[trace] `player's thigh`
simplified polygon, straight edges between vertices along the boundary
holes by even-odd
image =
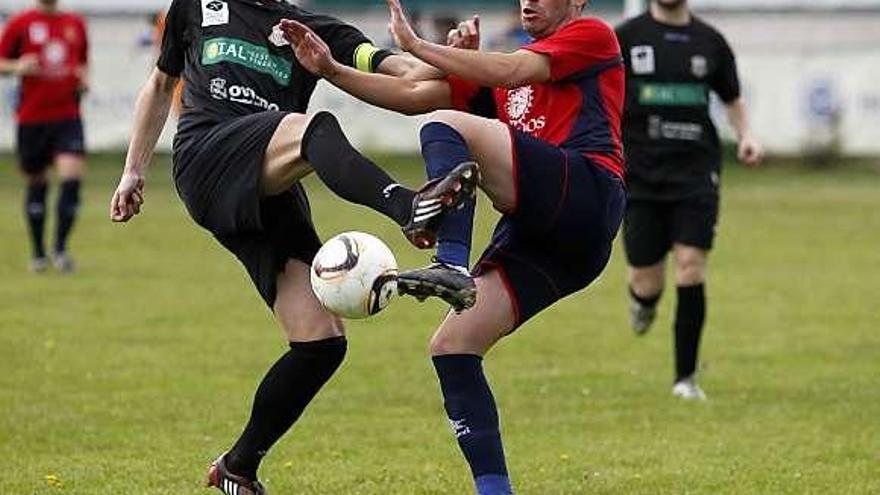
[[[76,179],[84,175],[86,163],[85,159],[86,149],[83,122],[77,119],[55,122],[47,126],[49,132],[50,148],[59,177],[63,180]]]
[[[510,295],[498,270],[487,270],[475,279],[477,287],[477,301],[474,307],[461,313],[450,312],[432,339],[430,347],[431,355],[466,354],[483,355],[498,341],[513,330],[516,326],[514,305]]]
[[[327,311],[316,298],[310,286],[310,267],[302,261],[294,259],[289,259],[283,271],[277,275],[277,292],[274,308],[276,317],[284,330],[289,342],[303,342],[319,340],[344,335],[342,321]]]
[[[516,187],[514,173],[513,147],[510,128],[496,120],[492,120],[457,111],[441,110],[432,114],[429,121],[445,123],[460,133],[465,140],[471,153],[480,166],[482,188],[490,198],[497,209],[504,211],[512,210],[516,204]]]
[[[22,175],[29,184],[38,184],[45,183],[47,179],[47,172],[52,163],[51,135],[47,124],[23,124],[18,126],[16,140],[16,145],[19,169]]]
[[[267,147],[264,160],[262,179],[262,191],[264,195],[275,195],[287,190],[297,181],[312,171],[311,167],[305,161],[302,156],[303,136],[311,117],[307,115],[295,113],[290,113],[283,118],[274,133]]]
[[[675,264],[675,272],[676,284],[679,286],[691,286],[705,283],[708,259],[708,251],[701,248],[682,244],[674,244],[673,249]]]
[[[629,266],[636,269],[654,267],[663,262],[672,245],[672,236],[670,216],[671,210],[667,202],[631,199],[627,204],[624,218],[623,239],[627,261]]]

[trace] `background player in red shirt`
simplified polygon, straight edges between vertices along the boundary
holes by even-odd
[[[74,264],[67,250],[67,241],[77,214],[81,180],[85,167],[85,146],[79,106],[80,97],[87,89],[88,40],[84,19],[78,15],[60,11],[56,0],[37,0],[35,8],[26,10],[10,18],[0,37],[0,74],[17,76],[22,80],[17,115],[18,128],[17,147],[21,170],[27,181],[25,208],[32,240],[31,270],[38,272],[46,271],[48,260],[42,236],[46,214],[47,170],[51,165],[56,164],[61,185],[57,206],[57,227],[52,256],[55,267],[64,272],[73,272]]]
[[[522,23],[535,41],[512,53],[486,53],[433,44],[418,38],[404,17],[398,0],[389,0],[392,33],[399,47],[448,75],[445,79],[419,82],[373,74],[360,74],[333,61],[327,46],[305,26],[292,21],[282,22],[302,65],[346,91],[370,103],[409,114],[438,109],[457,109],[437,111],[421,131],[422,151],[430,179],[438,179],[479,162],[480,186],[503,215],[490,245],[476,265],[473,282],[468,271],[474,201],[465,202],[463,209],[438,214],[439,222],[425,227],[422,237],[407,235],[420,248],[432,245],[435,232],[438,240],[437,262],[429,267],[400,274],[399,285],[409,294],[439,295],[461,308],[469,302],[455,300],[457,284],[466,296],[466,281],[476,285],[476,303],[470,311],[450,312],[432,339],[431,350],[449,420],[460,447],[469,464],[479,495],[502,495],[512,493],[502,446],[496,404],[482,369],[482,356],[500,340],[540,311],[591,283],[605,267],[624,211],[623,170],[620,124],[624,94],[624,74],[620,50],[612,29],[595,18],[580,18],[586,0],[520,0]],[[316,132],[333,127],[322,123],[329,114],[320,114],[312,120]],[[432,214],[428,207],[414,216]]]

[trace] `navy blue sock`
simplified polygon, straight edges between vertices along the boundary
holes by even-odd
[[[60,187],[60,192],[57,205],[57,226],[54,250],[57,254],[66,252],[66,248],[67,240],[73,227],[76,217],[80,202],[80,191],[81,181],[78,179],[70,179],[63,181]]]
[[[474,160],[463,137],[454,129],[445,123],[431,122],[421,129],[421,148],[426,167],[428,178],[433,179],[444,177],[461,163]],[[465,267],[469,267],[473,221],[476,203],[475,198],[464,203],[460,209],[447,212],[442,219],[438,234],[437,258],[444,263]]]
[[[481,356],[473,355],[445,355],[433,357],[433,362],[439,379],[450,424],[462,451],[470,466],[479,495],[508,495],[513,493],[508,475],[500,432],[498,415],[493,395],[483,372]]]
[[[32,255],[38,258],[45,257],[44,234],[44,228],[46,212],[46,202],[47,184],[43,182],[28,185],[24,207],[29,227],[29,232],[31,237],[32,251]]]

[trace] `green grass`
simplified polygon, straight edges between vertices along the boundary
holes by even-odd
[[[634,338],[627,326],[624,269],[619,245],[605,274],[592,288],[561,303],[520,330],[491,354],[486,365],[501,409],[510,469],[521,494],[880,494],[880,174],[875,169],[842,167],[828,171],[773,168],[751,172],[731,168],[726,177],[720,236],[712,259],[702,381],[712,401],[705,404],[681,403],[670,398],[672,297],[665,297],[656,327],[645,338]],[[267,367],[285,350],[284,339],[238,263],[187,218],[172,189],[166,164],[151,171],[144,214],[128,225],[111,225],[105,211],[118,174],[119,157],[96,159],[87,183],[83,213],[72,243],[81,270],[74,276],[26,273],[27,252],[19,181],[8,158],[0,158],[0,491],[4,495],[59,494],[199,494],[206,464],[231,444],[246,419],[253,390]],[[442,312],[440,304],[399,300],[378,318],[349,324],[350,352],[343,368],[264,463],[262,475],[274,494],[455,495],[470,493],[470,479],[447,426],[426,349],[428,339]],[[388,241],[405,267],[423,262],[426,256],[406,247],[395,227],[375,214],[340,203],[309,178],[317,221],[323,237],[348,229],[368,230]],[[419,165],[412,159],[395,159],[391,168],[411,184],[419,183]],[[493,216],[485,213],[479,220],[477,245],[484,245]]]

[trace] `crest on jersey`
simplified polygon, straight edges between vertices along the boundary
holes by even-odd
[[[47,42],[49,38],[49,29],[47,24],[40,22],[35,22],[30,25],[28,29],[28,33],[31,43],[35,45],[39,45],[43,44]]]
[[[276,24],[273,28],[271,33],[268,38],[268,39],[274,46],[279,47],[290,45],[289,41],[285,37],[280,24]]]
[[[506,113],[511,121],[519,121],[527,115],[533,103],[534,95],[534,89],[530,86],[525,86],[507,91]]]
[[[691,57],[691,71],[694,76],[701,79],[706,77],[708,74],[708,62],[705,56],[699,55],[695,55]]]
[[[229,8],[228,3],[224,0],[201,0],[202,14],[202,27],[225,25],[229,23]]]
[[[642,75],[653,74],[656,69],[655,55],[653,46],[647,45],[632,46],[630,53],[632,70],[635,75]]]

